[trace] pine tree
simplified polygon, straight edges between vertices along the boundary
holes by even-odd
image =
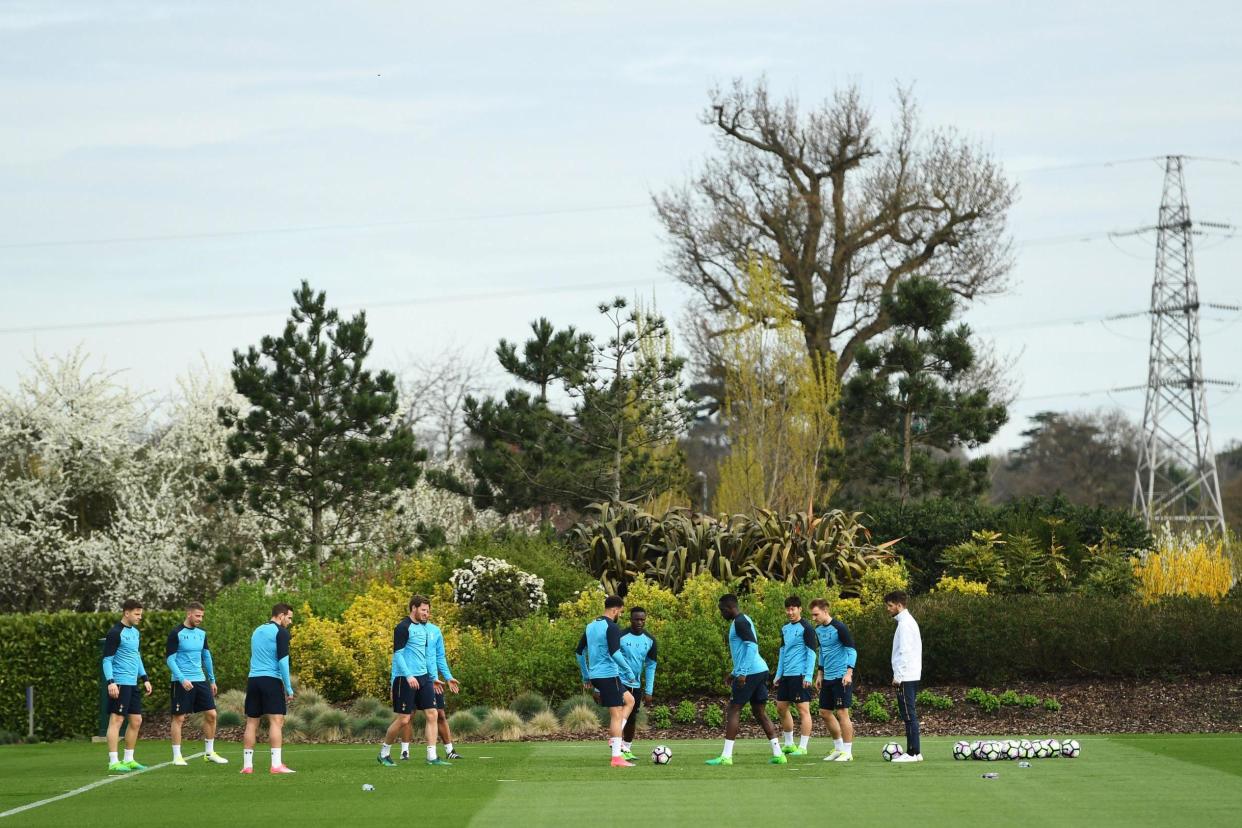
[[[227,446],[232,461],[217,480],[218,495],[239,509],[248,508],[275,521],[281,528],[274,539],[321,565],[353,544],[362,542],[393,499],[396,489],[414,485],[426,455],[416,447],[412,431],[400,421],[395,377],[386,370],[373,374],[363,367],[374,344],[367,334],[365,312],[344,321],[336,310],[327,308],[325,292],[314,292],[305,280],[294,294],[295,305],[281,335],[263,337],[260,346],[234,352],[231,375],[236,389],[250,404],[245,411],[224,407],[219,410],[220,423],[234,429]]]

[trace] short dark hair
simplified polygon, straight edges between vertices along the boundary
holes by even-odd
[[[624,602],[623,598],[617,595],[608,595],[605,600],[604,605],[606,609],[618,608],[623,606]]]
[[[892,603],[904,605],[908,605],[909,596],[904,590],[894,590],[884,595],[883,601],[886,603]]]
[[[721,596],[718,602],[720,606],[729,606],[734,607],[738,606],[738,599],[736,595],[731,593],[728,593]]]
[[[273,618],[292,612],[293,608],[291,605],[282,602],[276,604],[272,607],[271,614]]]
[[[127,599],[122,606],[123,611],[127,612],[132,610],[144,608],[142,603],[135,599]]]
[[[647,611],[643,607],[639,606],[631,607],[630,613],[632,617],[634,614],[641,613],[646,614]]]
[[[415,594],[410,599],[408,606],[408,610],[411,611],[416,608],[425,605],[429,605],[430,603],[429,599],[425,596],[420,594]]]
[[[189,611],[203,610],[205,609],[203,604],[197,601],[193,601],[186,605],[186,610]]]
[[[818,608],[828,612],[828,602],[824,599],[818,598],[811,601],[809,608],[813,610]]]
[[[784,604],[785,608],[794,607],[801,607],[802,603],[800,597],[796,595],[790,595],[785,599]]]

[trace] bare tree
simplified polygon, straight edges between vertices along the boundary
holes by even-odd
[[[487,356],[481,353],[473,357],[451,345],[431,358],[412,358],[400,373],[400,384],[406,421],[436,460],[450,459],[460,448],[467,431],[463,416],[466,397],[486,391]]]
[[[816,364],[832,351],[840,378],[851,368],[859,347],[892,327],[879,301],[901,281],[916,274],[931,276],[964,299],[1001,290],[1012,263],[1005,219],[1016,193],[991,155],[950,129],[922,130],[910,90],[897,89],[895,121],[885,135],[873,123],[873,114],[856,86],[845,88],[804,116],[795,98],[771,101],[765,79],[749,85],[738,79],[729,91],[715,90],[701,121],[716,131],[717,153],[688,184],[654,197],[655,208],[673,244],[669,271],[692,288],[712,311],[746,311],[743,285],[748,264],[757,255],[773,262]]]

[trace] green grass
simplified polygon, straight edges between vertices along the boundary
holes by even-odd
[[[775,803],[804,803],[807,825],[840,808],[851,825],[959,825],[991,821],[1108,825],[1235,825],[1242,808],[1242,753],[1237,736],[1216,735],[1082,736],[1083,755],[1077,760],[1035,760],[1027,770],[1012,762],[953,762],[950,738],[925,739],[923,764],[896,766],[880,761],[881,739],[860,740],[853,764],[825,764],[819,759],[830,745],[824,738],[813,739],[811,756],[791,758],[789,766],[767,766],[767,745],[757,740],[739,741],[732,768],[709,768],[701,763],[719,751],[719,741],[670,742],[674,763],[662,768],[643,761],[634,769],[608,768],[606,745],[599,743],[462,744],[466,759],[447,769],[424,766],[421,746],[414,745],[414,760],[388,770],[374,763],[374,747],[292,745],[285,750],[285,761],[299,771],[296,776],[270,777],[267,750],[256,751],[256,776],[240,777],[240,746],[226,743],[220,751],[234,762],[221,768],[193,760],[188,768],[163,767],[1,820],[0,825],[132,824],[335,825],[409,819],[416,812],[420,823],[579,825],[599,823],[602,808],[613,807],[617,822],[662,825],[765,823],[773,819]],[[79,743],[0,747],[0,812],[74,789],[105,777],[103,746]],[[139,760],[153,764],[169,759],[167,742],[143,742],[138,751]],[[644,760],[654,741],[644,740],[635,745]],[[997,780],[980,779],[987,770],[1001,774]],[[362,792],[364,782],[375,786],[375,792]]]

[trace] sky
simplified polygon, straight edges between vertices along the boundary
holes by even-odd
[[[712,149],[712,134],[697,121],[711,87],[765,75],[774,93],[796,96],[807,109],[846,84],[858,83],[883,121],[898,85],[912,85],[927,126],[952,126],[999,158],[1020,191],[1010,219],[1016,254],[1008,292],[970,307],[964,318],[1009,361],[1018,399],[992,448],[1013,448],[1036,411],[1116,407],[1141,420],[1143,392],[1085,393],[1146,382],[1148,320],[1099,321],[1149,305],[1154,239],[1104,235],[1156,221],[1163,164],[1148,159],[1177,153],[1213,160],[1187,162],[1187,182],[1193,218],[1242,223],[1242,55],[1237,48],[1242,9],[1235,3],[1057,2],[570,2],[431,4],[400,2],[0,2],[0,387],[13,389],[35,353],[51,356],[80,347],[134,388],[165,394],[192,368],[226,371],[233,351],[281,329],[293,289],[305,278],[342,309],[367,308],[377,366],[397,369],[451,350],[483,360],[500,337],[520,340],[535,317],[602,332],[594,304],[613,295],[642,296],[675,321],[689,294],[663,269],[669,249],[651,205],[651,195],[684,182]],[[1242,236],[1200,239],[1195,262],[1203,301],[1242,304]],[[1239,312],[1204,311],[1203,359],[1209,377],[1241,381]],[[1214,386],[1207,397],[1217,449],[1242,438],[1242,393]]]

